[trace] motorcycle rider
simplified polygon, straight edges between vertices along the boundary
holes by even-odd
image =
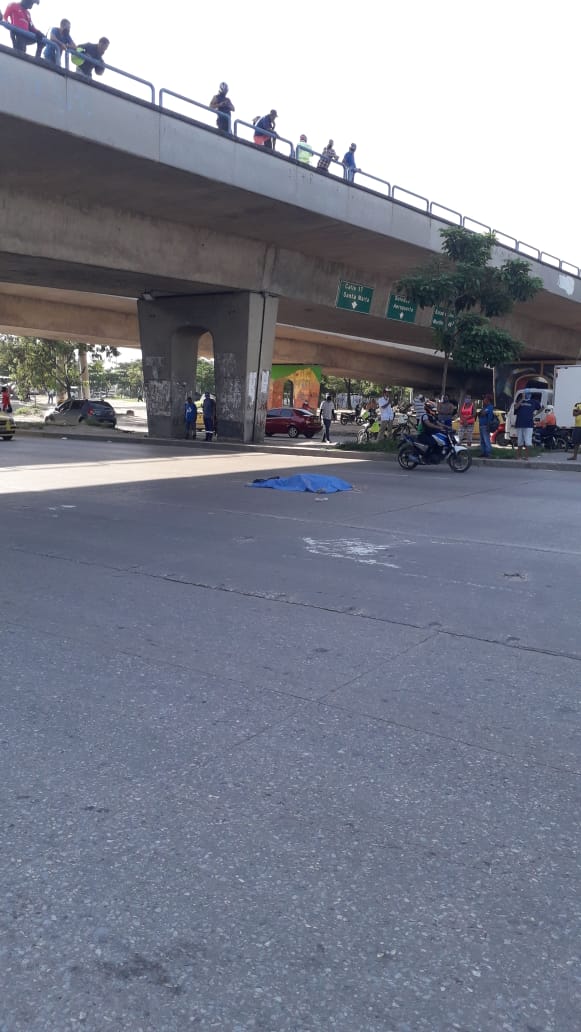
[[[425,461],[430,461],[430,456],[434,454],[438,451],[440,446],[434,439],[433,434],[437,432],[447,432],[449,428],[442,423],[438,421],[438,412],[437,405],[434,401],[426,400],[424,406],[424,411],[420,419],[421,429],[417,439],[419,443],[428,446],[424,456]]]

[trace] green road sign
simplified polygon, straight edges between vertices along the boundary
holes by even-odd
[[[410,301],[404,296],[394,294],[390,294],[387,308],[386,317],[403,322],[414,323],[417,309],[417,304]]]
[[[433,311],[432,321],[431,326],[439,329],[444,328],[445,310],[436,306]],[[448,329],[451,330],[455,329],[456,319],[455,312],[448,313]]]
[[[338,287],[336,303],[337,308],[368,314],[370,311],[374,291],[372,287],[364,285],[341,280]]]

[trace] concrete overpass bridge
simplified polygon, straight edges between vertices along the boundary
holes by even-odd
[[[136,299],[40,287],[0,283],[0,332],[27,336],[77,340],[89,343],[136,349],[141,347]],[[358,379],[365,378],[378,383],[397,383],[428,391],[437,390],[441,381],[442,361],[439,356],[423,348],[331,333],[277,323],[273,348],[273,363],[299,363],[320,365],[326,373]],[[215,358],[211,334],[205,333],[198,340],[198,357]],[[490,374],[485,372],[471,376],[469,384],[474,391],[490,389]],[[461,388],[466,382],[466,374],[450,369],[449,386]]]
[[[49,306],[56,317],[56,290],[75,293],[68,310],[84,308],[85,325],[100,318],[103,337],[115,325],[127,343],[135,338],[137,325],[143,356],[150,430],[171,436],[180,424],[184,392],[191,389],[195,355],[207,332],[212,335],[221,421],[226,437],[260,439],[276,339],[285,348],[294,341],[282,327],[302,327],[313,333],[312,348],[341,350],[341,341],[351,337],[353,353],[381,356],[386,341],[425,350],[425,366],[432,363],[431,312],[418,312],[410,322],[394,304],[394,283],[401,274],[440,250],[440,219],[377,193],[326,176],[160,108],[0,50],[0,125],[6,162],[0,184],[0,325],[49,327]],[[579,358],[581,342],[581,283],[578,273],[531,259],[534,274],[541,276],[545,288],[532,303],[515,311],[505,324],[526,343],[526,356],[570,361]],[[332,359],[350,369],[346,347]],[[496,257],[500,261],[514,253],[499,246]],[[421,352],[413,352],[413,365],[422,361]],[[357,375],[367,375],[358,361]]]

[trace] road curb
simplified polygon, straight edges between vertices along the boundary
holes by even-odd
[[[203,451],[216,450],[238,452],[243,451],[306,456],[306,457],[336,455],[353,462],[363,461],[396,462],[396,455],[392,453],[359,452],[318,445],[307,447],[278,445],[269,443],[260,444],[219,441],[208,442],[201,440],[154,438],[128,431],[119,431],[108,437],[105,432],[100,436],[75,432],[59,432],[67,429],[63,427],[58,430],[32,429],[17,427],[16,439],[22,435],[58,439],[127,444],[188,449],[192,451]],[[512,470],[521,469],[525,471],[540,470],[554,472],[581,473],[581,463],[551,463],[534,459],[525,462],[514,459],[484,459],[473,457],[473,466]]]

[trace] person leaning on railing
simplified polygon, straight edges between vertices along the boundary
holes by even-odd
[[[272,134],[276,137],[275,126],[275,120],[277,116],[277,112],[274,108],[269,113],[256,121],[254,124],[255,129],[254,136],[254,143],[267,149],[274,150],[275,140]]]
[[[321,156],[317,165],[317,169],[322,172],[326,173],[328,172],[331,161],[337,161],[338,157],[334,149],[334,141],[331,139],[323,150]]]
[[[343,158],[343,164],[345,171],[345,177],[348,182],[352,182],[354,178],[354,175],[357,170],[356,162],[355,158],[356,144],[352,143]]]
[[[94,71],[97,75],[103,75],[105,70],[105,64],[102,59],[110,44],[109,40],[105,37],[101,37],[97,44],[91,43],[87,43],[80,46],[76,52],[78,56],[73,57],[73,61],[77,66],[77,73],[91,79]],[[79,62],[84,56],[93,60],[82,60]]]
[[[11,24],[14,28],[29,32],[36,36],[36,57],[40,57],[44,41],[43,33],[36,29],[32,22],[30,10],[35,3],[39,3],[39,0],[19,0],[8,5],[5,11],[3,20]],[[33,42],[19,33],[12,31],[11,36],[13,48],[22,53],[26,53],[27,48]]]
[[[227,95],[229,87],[224,81],[219,85],[219,92],[211,99],[209,107],[218,112],[217,123],[218,129],[224,132],[230,132],[230,114],[235,111],[234,105]]]
[[[63,52],[68,49],[76,50],[76,46],[70,34],[71,24],[68,19],[62,19],[59,27],[55,27],[50,30],[49,40],[44,49],[43,56],[44,60],[53,65],[60,66]]]

